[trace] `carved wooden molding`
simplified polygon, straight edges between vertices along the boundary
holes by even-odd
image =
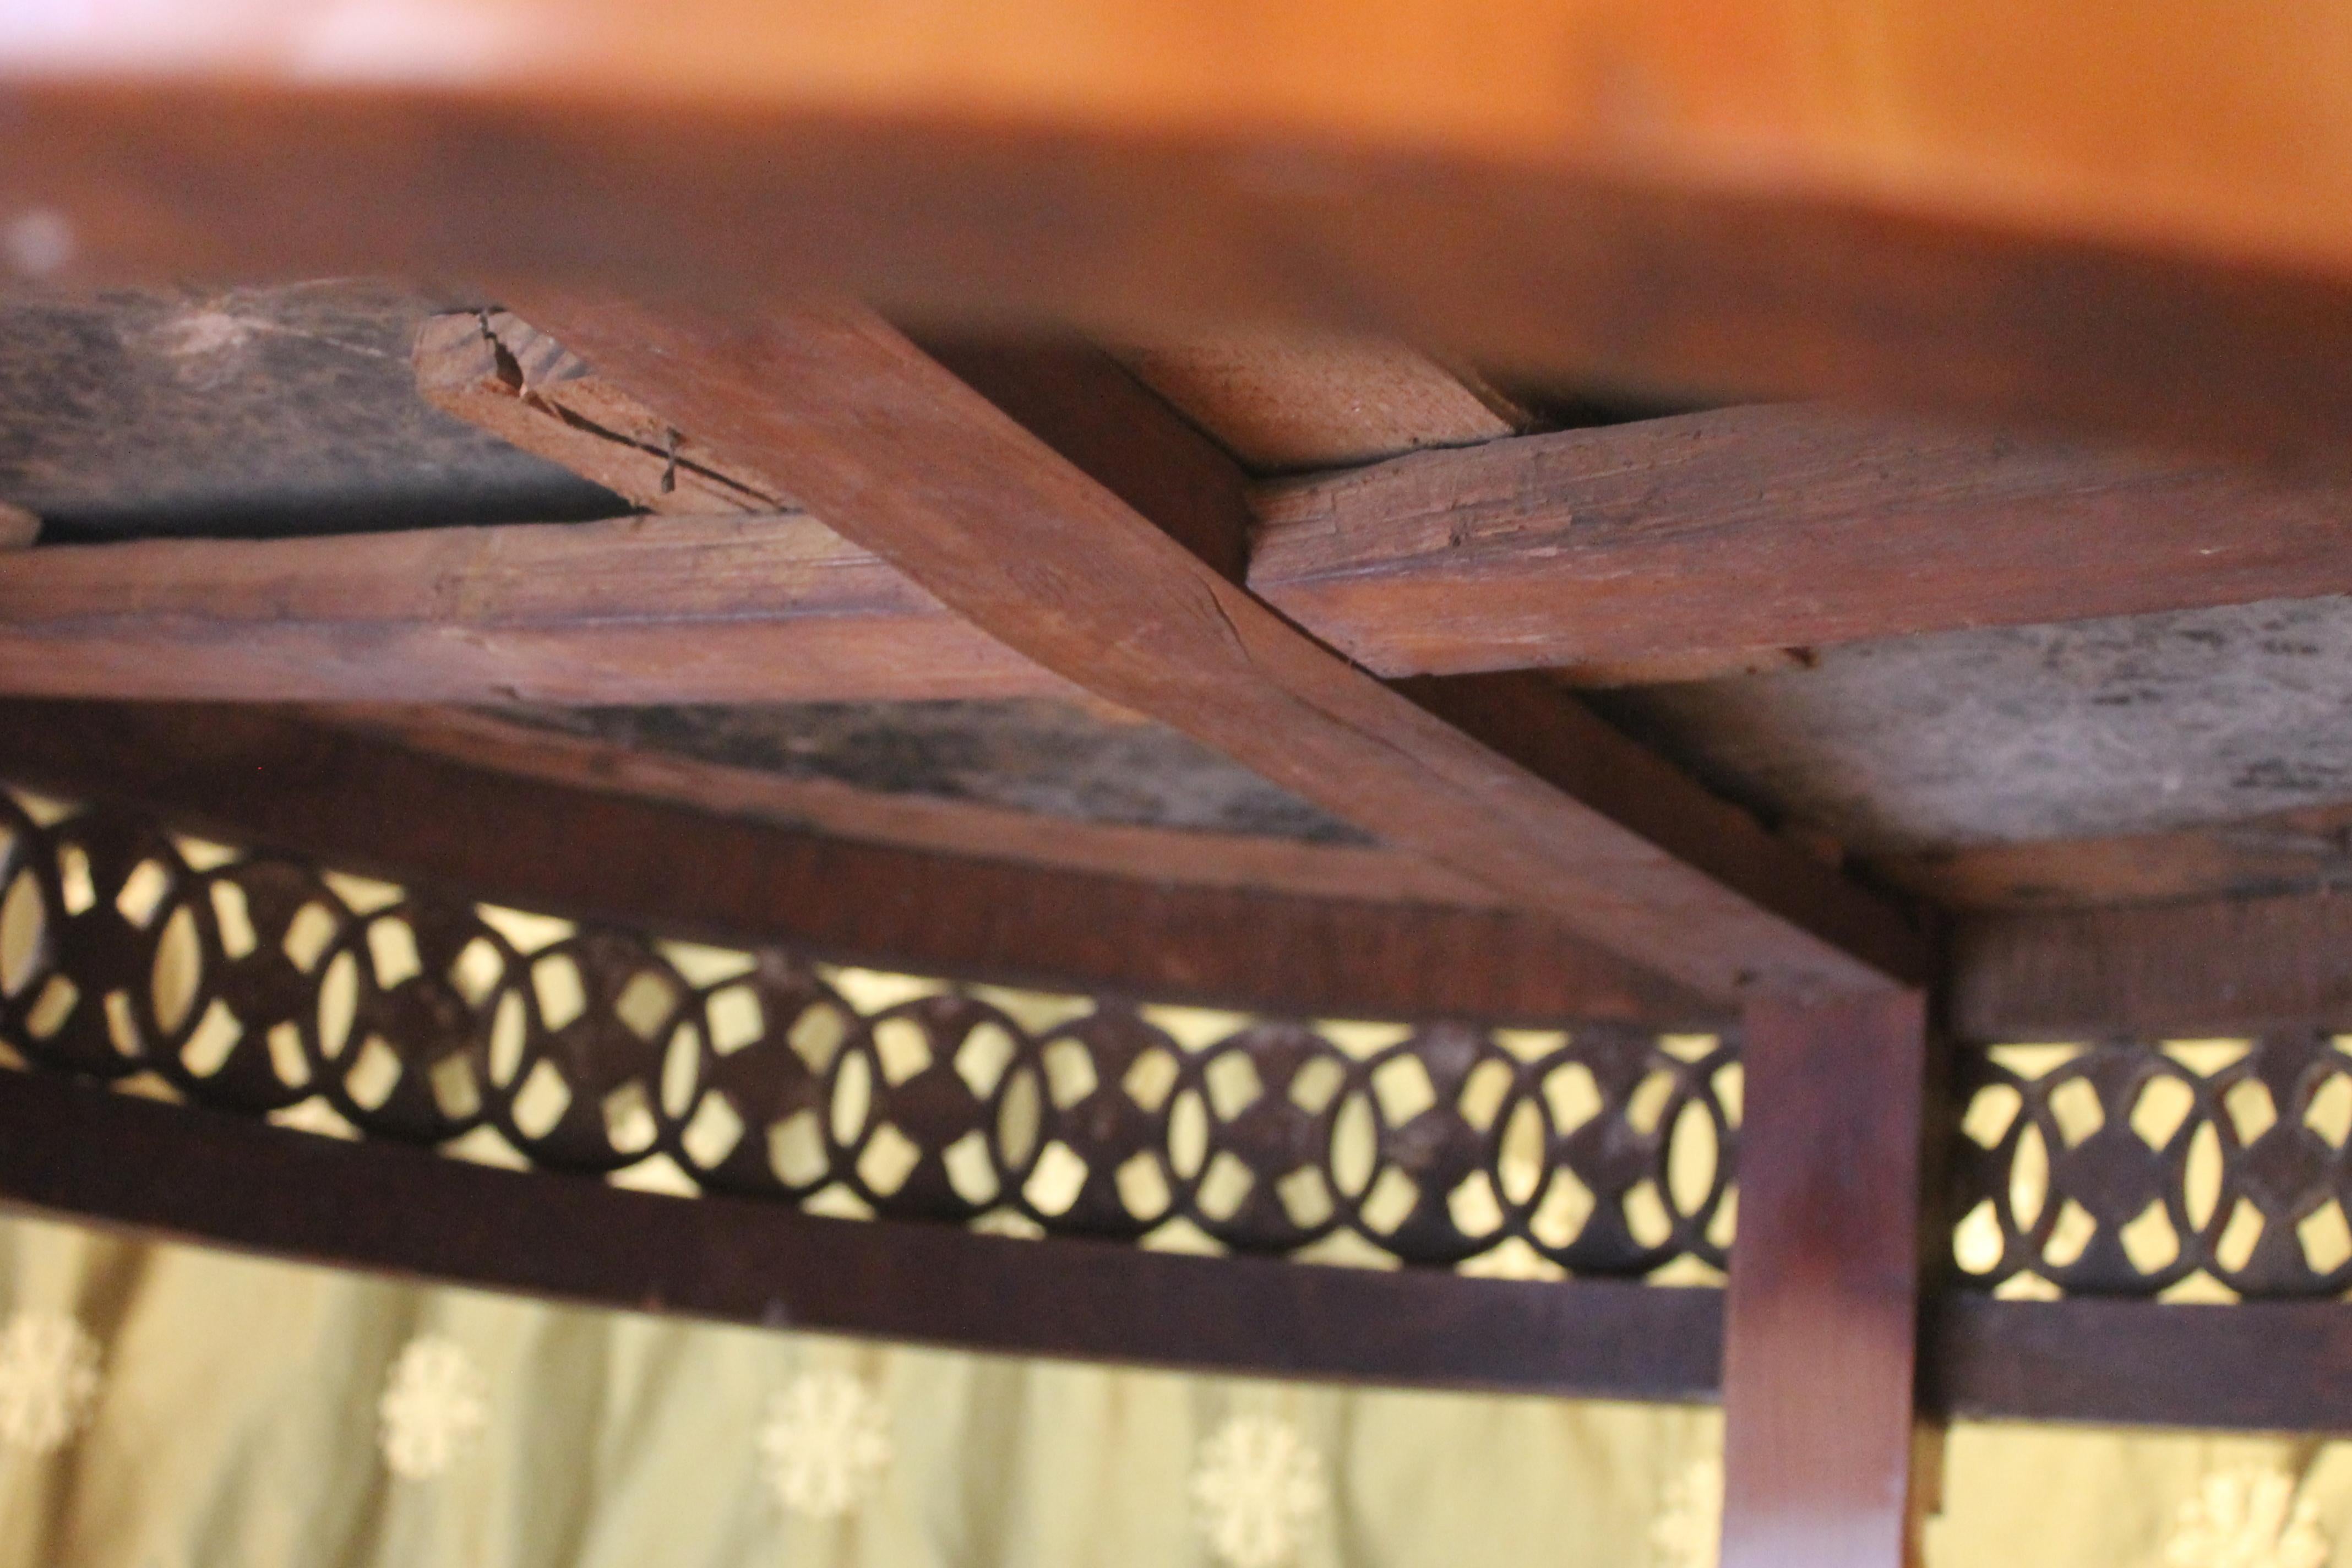
[[[1026,1234],[1068,1234],[1523,1272],[1632,1276],[1720,1268],[1731,1234],[1727,1181],[1737,1136],[1737,1047],[1721,1038],[1593,1022],[1552,1030],[1296,1020],[884,975],[774,949],[741,952],[483,905],[171,834],[141,814],[0,795],[0,1037],[28,1067],[102,1080],[138,1080],[199,1105],[511,1163],[779,1200],[823,1213],[966,1223]]]

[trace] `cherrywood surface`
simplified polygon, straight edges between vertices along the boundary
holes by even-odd
[[[1921,1110],[1926,1086],[1926,999],[1899,993],[1820,1005],[1759,997],[1744,1010],[1744,1107],[1739,1152],[1740,1215],[1726,1301],[1724,1564],[1728,1568],[1900,1568],[1906,1561],[1920,1251]]]
[[[1706,801],[1663,835],[1642,837],[1423,711],[1300,636],[1125,501],[859,306],[825,301],[751,321],[662,310],[596,298],[555,294],[519,302],[520,312],[727,460],[778,478],[819,516],[896,565],[985,632],[1091,691],[1188,733],[1389,843],[1462,871],[1718,1000],[1766,986],[1864,990],[1920,971],[1924,952],[1903,915]],[[1732,890],[1711,874],[1718,860],[1774,868]],[[1633,750],[1595,728],[1577,742]]]
[[[1348,657],[1385,676],[1661,660],[1667,679],[1736,664],[1743,653],[1996,625],[2071,620],[2352,591],[2352,489],[2126,450],[2069,446],[1800,405],[1742,407],[1503,441],[1266,487],[1247,579],[1252,591]]]
[[[2191,1036],[2282,1026],[2352,1026],[2352,900],[2320,892],[2085,909],[1978,914],[1955,921],[1951,936],[1951,984],[1947,1005],[1953,1029],[1971,1038],[2058,1037],[2138,1033]]]
[[[143,806],[170,821],[376,874],[457,889],[534,910],[728,942],[781,942],[835,958],[938,973],[1318,1016],[1534,1021],[1587,1016],[1705,1028],[1724,1010],[1583,940],[1557,920],[1514,911],[1291,895],[1079,872],[981,856],[928,852],[812,834],[473,767],[283,712],[249,708],[0,700],[0,776],[68,795]]]
[[[833,700],[1078,695],[1076,689],[975,629],[904,576],[804,515],[670,518],[257,541],[159,540],[39,548],[0,554],[0,692],[191,700],[604,702]]]
[[[2339,466],[2352,398],[2352,297],[2344,219],[2352,161],[2334,113],[2340,53],[2303,35],[2340,31],[2315,0],[2254,31],[2294,45],[2250,69],[2219,68],[2243,48],[2192,47],[2177,5],[2053,43],[2040,13],[1908,9],[1929,32],[1965,14],[1971,37],[1925,56],[1927,66],[2011,54],[1991,110],[1940,145],[1953,159],[1985,154],[2013,128],[2095,102],[2113,123],[2101,157],[1995,159],[2025,196],[1898,137],[1817,180],[1784,132],[1728,133],[1696,165],[1637,136],[1415,140],[1345,115],[1240,113],[1225,68],[1309,66],[1311,79],[1391,110],[1427,100],[1433,59],[1455,86],[1538,59],[1548,113],[1578,101],[1562,84],[1626,82],[1611,55],[1398,47],[1391,26],[1303,26],[1286,49],[1146,50],[1152,70],[1172,58],[1219,61],[1212,91],[1132,93],[1125,61],[1099,76],[1053,30],[1044,91],[1104,89],[1122,113],[950,93],[819,91],[791,57],[807,31],[759,18],[617,0],[552,32],[530,24],[455,78],[397,50],[372,50],[360,78],[299,50],[301,0],[232,9],[184,7],[184,51],[130,62],[120,51],[152,28],[76,21],[70,45],[0,31],[0,79],[13,79],[0,140],[16,212],[36,219],[8,256],[50,283],[390,273],[596,286],[757,309],[787,287],[837,287],[939,321],[1060,322],[1112,342],[1235,327],[1331,327],[1390,336],[1521,378],[1703,398],[1810,395],[2142,435],[2170,444]],[[1722,108],[1790,86],[1772,51],[1729,47],[1704,26],[1686,58],[1722,75],[1696,101]],[[395,5],[376,15],[424,55],[473,49],[488,34]],[[1376,35],[1391,40],[1386,73],[1359,79],[1326,49]],[[1008,17],[971,56],[1000,60],[1039,40]],[[2157,89],[2131,35],[2141,27],[2188,97]],[[925,59],[966,26],[886,31]],[[2116,90],[2092,91],[2102,61]]]

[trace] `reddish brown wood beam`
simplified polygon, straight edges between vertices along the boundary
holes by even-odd
[[[1843,881],[1687,785],[1687,811],[1654,807],[1646,837],[1416,707],[1298,634],[1087,471],[1082,439],[1066,458],[860,306],[821,302],[761,318],[728,320],[551,294],[519,304],[529,318],[728,463],[775,478],[832,525],[896,565],[975,626],[1074,683],[1202,741],[1398,847],[1423,854],[1719,1000],[1762,990],[1873,990],[1924,972],[1925,948],[1901,911]],[[1580,750],[1634,748],[1597,725],[1575,737]],[[1622,773],[1604,763],[1581,769],[1597,779]],[[1717,866],[1740,868],[1729,886]]]
[[[1729,668],[1748,652],[1989,626],[2068,620],[2352,591],[2352,486],[2125,450],[2099,449],[1864,416],[1816,406],[1750,406],[1490,443],[1271,486],[1261,492],[1248,586],[1320,639],[1386,677],[1544,667]]]
[[[1762,998],[1745,1011],[1743,1118],[1739,1148],[1739,1237],[1731,1256],[1725,1336],[1726,1485],[1722,1561],[1726,1568],[1902,1568],[1908,1561],[1915,1363],[1919,1318],[1921,1151],[1926,1050],[1924,998],[1899,993],[1824,1005]]]
[[[0,693],[163,699],[604,702],[809,700],[1077,695],[1077,689],[974,629],[900,574],[804,516],[734,516],[477,528],[265,541],[159,540],[0,552]]]
[[[407,8],[419,56],[364,60],[350,77],[285,42],[305,8],[188,16],[233,37],[171,62],[92,19],[72,60],[42,24],[0,39],[8,218],[32,217],[8,258],[58,282],[370,273],[525,278],[757,308],[782,287],[843,287],[932,320],[1053,321],[1137,339],[1222,324],[1319,325],[1382,332],[1490,367],[1572,383],[1755,396],[1815,395],[2143,434],[2171,443],[2341,462],[2352,403],[2352,244],[2326,42],[2294,41],[2214,77],[2232,51],[2087,24],[2068,35],[2088,75],[2015,69],[2049,54],[2046,28],[2016,21],[2005,44],[1936,47],[1952,15],[1914,0],[1901,66],[1861,65],[1847,102],[1883,106],[1887,81],[1981,72],[1964,88],[1924,84],[1911,107],[1942,132],[1927,164],[1910,122],[1871,110],[1860,129],[1823,116],[1815,48],[1766,6],[1725,26],[1570,27],[1541,5],[1454,63],[1448,93],[1467,123],[1402,125],[1431,101],[1432,37],[1460,29],[1444,9],[1385,28],[1276,21],[1268,46],[1171,47],[1152,26],[1125,31],[1126,51],[1068,53],[1064,16],[963,37],[1031,92],[971,99],[907,65],[966,58],[966,49],[905,51],[906,18],[815,31],[704,6],[698,37],[675,5],[611,5],[601,23],[457,28],[422,2]],[[1211,58],[1215,78],[1133,90],[1130,75]],[[845,68],[795,55],[857,37],[880,51]],[[1623,110],[1647,70],[1694,79]],[[1332,68],[1336,37],[1365,49],[1372,72]],[[1265,118],[1231,112],[1244,69]],[[1751,26],[1783,51],[1723,47]],[[2188,85],[2149,92],[2151,58]],[[2032,128],[2016,95],[2045,76]],[[1743,109],[1767,100],[1787,116],[1748,124]],[[2008,149],[1990,203],[1983,159]],[[1680,105],[1683,142],[1650,118]],[[815,83],[877,88],[851,103]]]

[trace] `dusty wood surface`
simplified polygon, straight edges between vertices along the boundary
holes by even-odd
[[[1299,843],[1268,836],[1123,826],[900,793],[710,763],[521,724],[496,714],[446,707],[346,705],[309,710],[320,721],[382,735],[407,746],[497,771],[593,790],[620,793],[864,841],[1162,882],[1339,898],[1495,908],[1499,899],[1481,883],[1393,850],[1357,845]]]
[[[629,509],[614,495],[440,413],[418,397],[408,357],[419,323],[459,300],[379,279],[343,277],[255,285],[240,269],[151,289],[16,289],[0,255],[0,497],[42,517],[44,544],[163,536],[263,537],[436,526],[570,521],[614,516]]]
[[[1722,1562],[1729,1568],[1900,1568],[1906,1564],[1920,1249],[1921,1118],[1927,1047],[1924,997],[1897,994],[1822,1007],[1763,998],[1746,1009],[1738,1240],[1732,1252],[1724,1330],[1725,1479]]]
[[[1539,1020],[1575,1016],[1705,1028],[1724,1011],[1582,939],[1555,919],[1508,911],[1318,898],[1151,881],[841,839],[483,770],[278,711],[223,706],[0,701],[0,760],[19,783],[137,805],[251,843],[275,844],[362,870],[481,891],[482,896],[582,919],[605,919],[721,942],[785,943],[850,961],[941,973],[1319,1015]]]
[[[1804,406],[1758,405],[1511,440],[1271,486],[1261,492],[1249,586],[1321,640],[1387,676],[1549,666],[1600,666],[1584,682],[1710,675],[1770,650],[1998,625],[2034,624],[2352,591],[2352,488],[2126,452],[2031,442]]]
[[[1101,696],[1190,734],[1387,842],[1480,879],[1524,907],[1554,912],[1600,942],[1722,999],[1759,988],[1869,989],[1920,970],[1924,953],[1903,917],[1697,794],[1664,834],[1643,838],[1331,658],[864,309],[816,303],[760,322],[735,322],[556,294],[520,302],[520,312],[730,462],[778,476],[814,510],[1011,647]],[[1601,728],[1576,736],[1583,776],[1613,776]],[[1717,863],[1738,868],[1738,893],[1711,875]]]
[[[309,700],[747,701],[1073,694],[1074,689],[968,625],[901,574],[808,518],[734,516],[498,527],[266,541],[160,540],[42,548],[0,556],[0,690],[19,694]]]

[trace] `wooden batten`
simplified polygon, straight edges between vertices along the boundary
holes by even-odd
[[[1590,685],[1688,679],[1769,663],[1771,651],[2000,625],[2030,625],[2352,591],[2352,559],[2341,546],[2352,487],[2135,452],[2030,440],[1801,405],[1735,408],[1504,441],[1269,486],[1259,493],[1250,589],[1349,658],[1386,677],[1565,666]]]
[[[1282,622],[1183,543],[1197,521],[1172,519],[1166,531],[1134,509],[1135,479],[1100,483],[1083,465],[991,404],[862,307],[822,303],[752,325],[553,295],[521,311],[730,463],[779,477],[820,516],[899,568],[982,629],[1079,686],[1202,741],[1382,840],[1486,882],[1523,908],[1553,913],[1598,942],[1722,1001],[1761,988],[1867,990],[1922,971],[1923,948],[1905,916],[1721,809],[1674,816],[1665,837],[1633,833],[1575,795],[1577,778],[1552,780],[1526,770],[1341,662]],[[1594,725],[1579,746],[1634,750]],[[1609,757],[1579,757],[1578,776],[1611,774]],[[1732,888],[1711,871],[1716,863],[1740,868]]]
[[[1745,1119],[1741,1127],[1739,1238],[1733,1250],[1726,1306],[1724,1561],[1727,1568],[1886,1568],[1913,1560],[1908,1537],[1921,1249],[1921,1163],[1927,1053],[1925,997],[1900,994],[1825,1005],[1762,999],[1744,1014]]]
[[[625,702],[824,700],[1075,695],[1076,689],[945,611],[931,595],[806,516],[732,515],[475,528],[261,541],[163,540],[51,547],[0,554],[0,693],[170,700]]]

